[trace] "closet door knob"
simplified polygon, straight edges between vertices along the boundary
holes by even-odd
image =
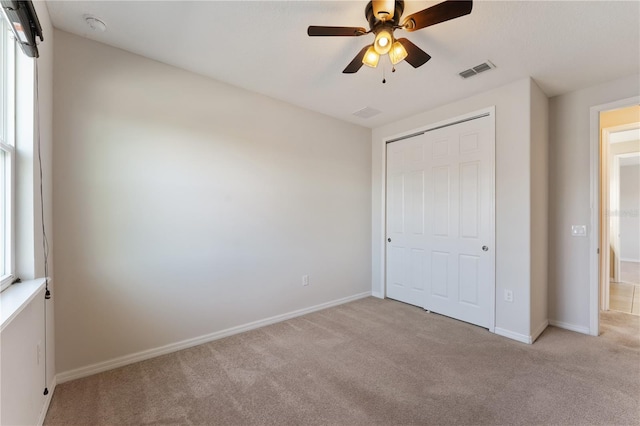
[[[487,250],[488,252],[488,248],[486,245],[482,247],[482,250],[486,252]]]

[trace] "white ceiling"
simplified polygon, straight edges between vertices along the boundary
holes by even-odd
[[[386,84],[382,84],[382,68],[372,69],[364,67],[357,73],[348,75],[341,72],[361,48],[374,41],[371,34],[360,37],[307,37],[307,25],[368,26],[364,15],[365,1],[48,1],[47,5],[55,27],[234,85],[347,121],[371,128],[529,76],[533,77],[547,95],[553,96],[640,72],[640,2],[578,1],[476,1],[470,15],[411,33],[397,30],[431,55],[433,59],[416,70],[403,61],[393,75],[386,66]],[[498,68],[464,80],[457,73],[488,60],[492,61]],[[106,33],[93,32],[82,19],[85,14],[96,15],[108,25]],[[406,1],[404,16],[438,3],[433,1]],[[371,107],[383,112],[369,119],[354,117],[352,113],[365,107]]]

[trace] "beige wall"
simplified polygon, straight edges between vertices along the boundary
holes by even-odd
[[[571,237],[571,225],[590,225],[591,220],[590,151],[590,108],[596,106],[636,96],[640,93],[640,76],[633,75],[628,77],[573,92],[550,99],[550,120],[549,124],[550,152],[549,256],[549,317],[551,322],[561,326],[586,333],[590,332],[590,274],[589,270],[590,258],[590,238]],[[589,229],[587,234],[597,236],[597,230]]]
[[[372,257],[373,293],[381,298],[384,294],[384,218],[385,140],[403,133],[494,105],[496,109],[496,292],[496,327],[501,332],[517,338],[526,339],[531,335],[531,252],[532,248],[531,233],[531,200],[532,176],[531,172],[532,146],[532,118],[541,119],[541,129],[545,127],[543,117],[546,106],[542,94],[529,79],[523,79],[494,90],[415,115],[394,123],[374,129],[372,139],[373,144],[372,197]],[[503,296],[505,288],[512,290],[514,299],[513,303],[505,302]],[[538,143],[544,145],[545,132],[536,130],[534,135]],[[540,157],[544,157],[544,146],[539,146],[536,150]],[[543,182],[543,171],[533,177],[538,182]],[[534,112],[531,105],[532,95],[536,98]],[[544,199],[544,189],[539,194]]]
[[[602,113],[600,119],[600,132],[601,158],[606,160],[606,164],[601,163],[601,184],[600,188],[601,200],[601,207],[600,220],[606,220],[607,226],[602,226],[600,241],[601,247],[603,240],[607,242],[606,248],[603,253],[609,253],[609,259],[604,259],[600,278],[603,283],[608,269],[610,278],[615,281],[620,279],[618,268],[619,262],[624,256],[621,252],[621,244],[623,240],[628,241],[623,235],[621,211],[620,205],[621,199],[615,196],[621,194],[622,187],[621,175],[617,175],[622,169],[615,170],[615,158],[620,154],[640,153],[640,140],[614,143],[609,142],[606,146],[603,142],[603,130],[612,130],[617,126],[635,124],[636,126],[640,124],[640,107],[635,106],[619,110]],[[602,297],[609,297],[603,293],[608,290],[608,286],[602,286]],[[615,239],[617,234],[619,238]]]
[[[640,165],[627,165],[620,168],[620,176],[620,255],[622,260],[629,261],[640,262]]]
[[[150,350],[350,296],[370,292],[371,130],[311,112],[70,34],[56,30],[54,109],[54,232],[56,236],[56,309],[57,367],[61,373]],[[310,286],[302,287],[302,275],[310,275]]]
[[[549,188],[549,134],[548,130],[549,104],[548,98],[532,79],[531,84],[531,152],[530,160],[531,180],[531,221],[530,225],[531,245],[531,333],[535,338],[542,332],[548,323],[548,228],[549,210],[548,206]]]

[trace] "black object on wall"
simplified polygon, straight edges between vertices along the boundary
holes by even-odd
[[[35,58],[39,57],[36,40],[37,36],[43,42],[42,28],[39,22],[35,9],[31,0],[0,0],[2,8],[2,13],[11,27],[16,38],[16,42],[20,45],[23,51],[28,57]]]

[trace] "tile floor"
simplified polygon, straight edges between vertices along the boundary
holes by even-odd
[[[622,282],[634,284],[640,284],[640,262],[636,262],[620,261],[620,281]]]
[[[621,262],[620,275],[620,282],[614,282],[610,283],[610,309],[613,310],[632,314],[640,316],[640,263],[632,262]]]

